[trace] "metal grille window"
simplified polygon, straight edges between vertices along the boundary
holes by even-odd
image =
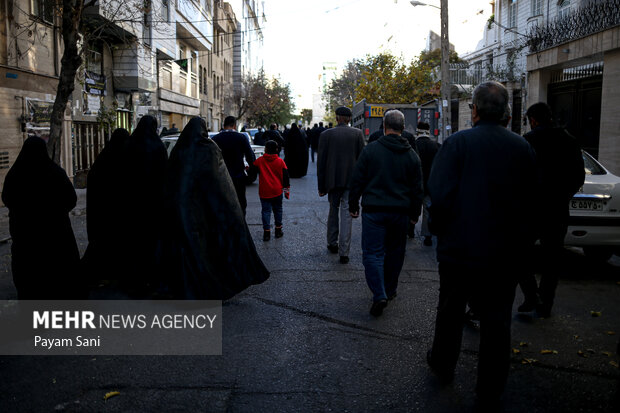
[[[89,50],[87,56],[86,62],[87,70],[94,73],[99,74],[103,74],[102,67],[102,53],[93,50]]]
[[[531,4],[531,16],[535,16],[543,14],[542,13],[543,0],[530,0]]]
[[[37,17],[48,23],[53,23],[54,5],[56,3],[48,0],[31,0],[31,6],[32,14]]]
[[[9,169],[9,152],[7,151],[2,151],[4,152],[0,152],[0,169]]]

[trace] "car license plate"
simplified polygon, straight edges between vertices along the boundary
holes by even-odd
[[[596,211],[603,210],[603,204],[601,200],[583,199],[572,199],[570,202],[570,209],[577,210],[589,210]]]

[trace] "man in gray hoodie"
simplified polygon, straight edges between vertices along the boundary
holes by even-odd
[[[384,125],[385,135],[368,145],[362,152],[353,173],[349,198],[349,210],[352,217],[356,219],[359,215],[359,200],[362,196],[362,239],[363,261],[367,283],[373,294],[373,303],[369,313],[375,317],[381,315],[388,301],[396,296],[399,275],[404,261],[408,223],[415,225],[420,214],[423,196],[422,173],[420,159],[408,142],[401,134],[404,129],[404,114],[397,110],[390,110],[384,114]]]

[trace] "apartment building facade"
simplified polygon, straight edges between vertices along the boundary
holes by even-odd
[[[490,4],[493,21],[488,23],[484,35],[475,51],[462,57],[470,63],[466,71],[472,84],[485,80],[497,80],[506,85],[509,90],[513,113],[512,131],[523,134],[529,128],[524,122],[524,114],[528,106],[539,101],[544,101],[550,104],[556,124],[565,128],[575,136],[582,147],[600,160],[614,173],[620,174],[620,118],[614,114],[616,104],[620,103],[620,0],[498,0]]]

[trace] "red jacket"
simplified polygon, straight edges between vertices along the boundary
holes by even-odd
[[[259,178],[259,198],[272,198],[280,196],[283,191],[282,189],[290,186],[287,166],[283,160],[276,154],[264,154],[253,163],[258,168]]]

